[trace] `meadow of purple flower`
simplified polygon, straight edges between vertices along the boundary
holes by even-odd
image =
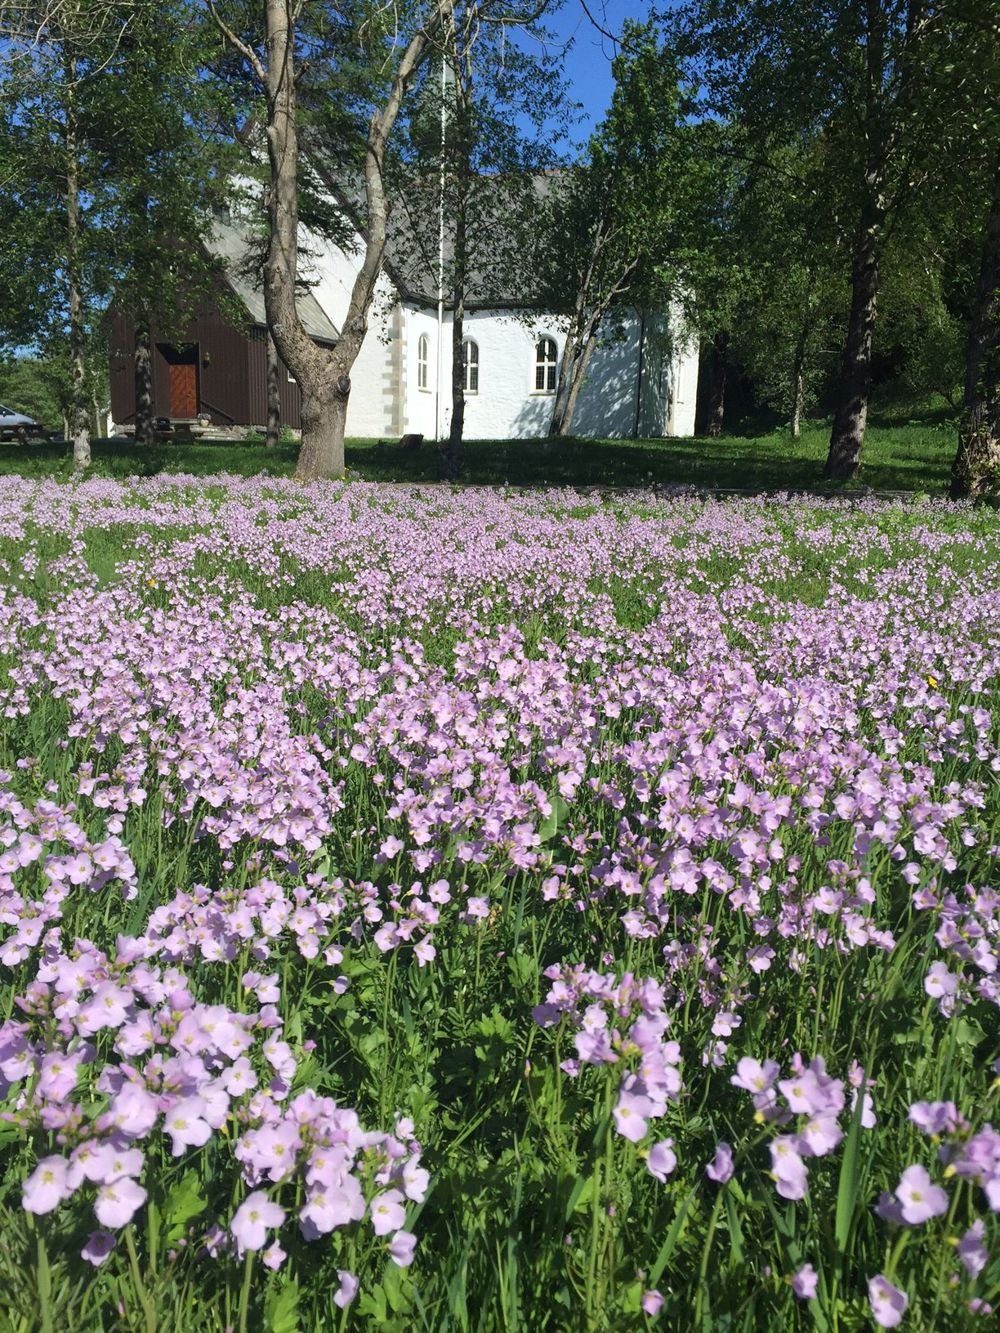
[[[57,1329],[585,1329],[985,1327],[1000,1293],[1000,1134],[990,1124],[1000,1080],[1000,724],[1000,525],[992,512],[936,503],[847,505],[442,490],[163,476],[133,483],[0,480],[0,1145],[1,1327]]]

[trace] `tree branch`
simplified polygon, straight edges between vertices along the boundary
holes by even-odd
[[[260,59],[250,46],[239,38],[222,17],[217,8],[214,0],[206,0],[209,11],[217,27],[228,42],[248,61],[256,76],[266,88],[267,78],[266,72]]]

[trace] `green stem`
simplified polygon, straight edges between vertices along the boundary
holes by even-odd
[[[716,1229],[723,1204],[725,1189],[723,1188],[717,1192],[707,1230],[700,1263],[693,1322],[694,1327],[698,1326],[701,1321],[703,1301],[706,1292],[708,1267]]]
[[[396,973],[399,948],[397,944],[393,949],[387,970],[382,1017],[383,1054],[382,1059],[382,1073],[380,1093],[380,1106],[383,1119],[391,1108],[392,1098],[387,1095],[389,1091],[390,1046],[389,1025],[391,1002]]]
[[[141,1275],[134,1237],[134,1228],[130,1223],[125,1230],[126,1247],[129,1259],[129,1265],[137,1297],[142,1307],[145,1317],[147,1333],[155,1333],[157,1326],[157,1320],[155,1308],[151,1302]]]
[[[43,1236],[40,1232],[37,1238],[37,1257],[38,1289],[41,1321],[40,1325],[41,1333],[54,1333],[54,1326],[51,1302],[51,1274],[46,1247]]]
[[[253,1270],[254,1252],[248,1250],[244,1264],[244,1272],[238,1311],[238,1327],[239,1333],[247,1333],[248,1323],[248,1314]]]

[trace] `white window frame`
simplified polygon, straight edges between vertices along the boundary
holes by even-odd
[[[466,396],[479,394],[480,358],[480,351],[479,346],[475,339],[468,337],[463,339],[462,347],[463,363],[463,389]]]
[[[429,336],[425,333],[419,336],[417,346],[417,386],[420,391],[430,392],[429,368]]]
[[[543,334],[536,339],[534,346],[534,360],[531,393],[540,396],[554,396],[557,390],[559,354],[556,340],[549,335]],[[543,371],[543,387],[538,386],[539,371]]]

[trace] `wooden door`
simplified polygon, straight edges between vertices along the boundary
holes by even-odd
[[[194,419],[198,414],[197,365],[192,363],[174,363],[169,365],[169,416],[173,419]]]

